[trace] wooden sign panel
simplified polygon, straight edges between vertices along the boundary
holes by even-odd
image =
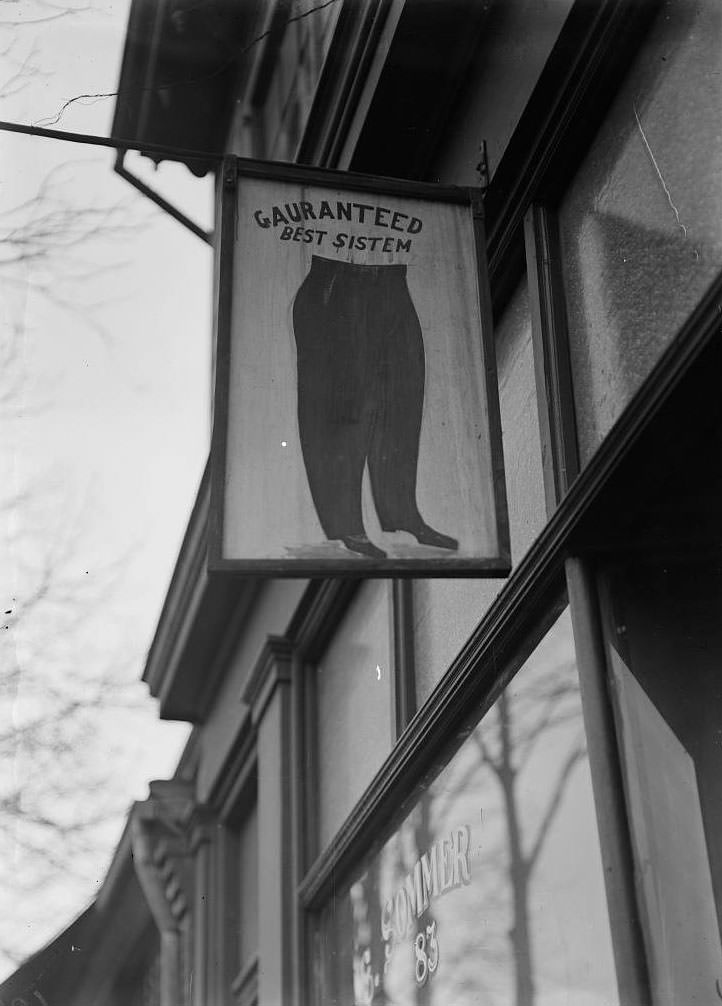
[[[226,163],[221,213],[210,567],[274,575],[507,574],[509,567],[507,516],[481,202],[477,192],[235,159]]]

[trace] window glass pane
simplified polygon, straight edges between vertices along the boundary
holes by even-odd
[[[504,458],[509,511],[512,563],[517,564],[544,525],[546,515],[529,306],[526,280],[522,280],[502,317],[496,335],[496,348]],[[426,580],[417,580],[414,585],[417,692],[419,705],[424,702],[474,628],[479,622],[506,581],[502,580]]]
[[[722,916],[722,807],[720,779],[720,739],[722,735],[722,683],[719,676],[722,653],[722,574],[718,562],[659,555],[656,559],[637,557],[609,574],[608,654],[622,753],[634,851],[637,862],[643,921],[653,986],[660,1003],[714,1002],[722,980],[722,944],[719,933]]]
[[[387,582],[367,581],[361,587],[326,652],[316,668],[319,828],[321,847],[327,845],[388,755],[392,745],[392,715],[390,613],[389,586]]]
[[[488,1004],[610,1006],[618,1000],[569,616],[564,612],[481,723],[474,729],[379,852],[368,859],[321,913],[316,944],[317,1001],[323,1004],[465,1006]]]
[[[567,280],[567,303],[581,460],[587,461],[722,266],[722,131],[719,126],[722,101],[722,7],[717,0],[679,0],[665,4],[561,209],[560,225]]]

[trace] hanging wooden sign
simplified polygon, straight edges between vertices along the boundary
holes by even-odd
[[[477,191],[230,158],[225,162],[218,271],[216,374],[210,568],[274,575],[505,575],[509,569],[509,541],[482,207]]]

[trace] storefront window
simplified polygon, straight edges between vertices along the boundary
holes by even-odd
[[[716,0],[676,0],[665,4],[560,210],[560,226],[567,281],[567,308],[581,461],[586,463],[722,267],[722,133],[718,125],[722,96],[722,9]]]
[[[543,527],[546,519],[542,463],[527,283],[525,278],[517,287],[496,331],[496,349],[504,459],[509,512],[512,563],[516,564]],[[418,703],[423,703],[506,582],[502,580],[442,580],[424,579],[414,583],[417,690]]]
[[[499,1006],[513,1002],[521,1006],[568,1002],[585,1006],[610,1006],[618,1001],[569,616],[563,613],[504,692],[377,853],[368,858],[321,912],[316,933],[316,1001],[324,1006],[403,1004]]]
[[[391,751],[393,718],[391,676],[393,672],[391,652],[389,583],[385,581],[366,581],[360,588],[333,639],[315,670],[318,799],[319,803],[319,840],[322,849],[327,845],[388,755]]]

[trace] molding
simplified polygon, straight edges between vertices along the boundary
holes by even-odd
[[[217,818],[206,805],[196,804],[193,809],[185,825],[190,851],[195,858],[201,846],[212,841],[213,833],[217,825]]]
[[[241,696],[241,701],[249,706],[254,727],[259,723],[278,685],[290,683],[293,652],[293,645],[285,637],[269,634],[251,671]]]
[[[187,680],[191,693],[186,701],[193,703],[197,715],[204,721],[217,695],[220,682],[226,673],[234,651],[243,632],[246,620],[250,615],[261,589],[261,582],[232,576],[225,586],[227,593],[221,594],[220,609],[217,613],[212,609],[213,599],[209,598],[208,605],[204,612],[204,621],[198,625],[198,637],[187,659]],[[217,578],[216,590],[220,592],[228,575]],[[208,642],[215,643],[215,650],[209,650]],[[208,661],[204,661],[204,654],[210,651]],[[225,597],[227,606],[222,603]]]
[[[158,697],[164,684],[164,680],[167,675],[166,665],[174,659],[176,650],[182,642],[181,638],[188,608],[192,605],[193,600],[189,595],[191,587],[200,577],[204,561],[204,528],[207,522],[210,502],[209,494],[210,464],[207,460],[164,601],[154,636],[150,646],[142,678],[148,685],[152,696]]]
[[[396,741],[417,711],[415,664],[414,653],[414,624],[413,581],[406,579],[394,579],[391,584],[394,667],[392,681],[394,716],[394,736]]]
[[[397,743],[393,751],[340,830],[333,844],[311,865],[298,889],[304,908],[316,911],[352,865],[369,852],[369,834],[385,837],[384,830],[406,801],[411,801],[423,775],[449,758],[448,741],[462,730],[471,715],[477,722],[516,670],[521,639],[552,620],[561,609],[565,589],[564,564],[568,556],[593,550],[597,542],[607,543],[616,508],[605,503],[605,491],[639,478],[639,457],[631,453],[639,444],[639,454],[645,455],[647,446],[642,439],[662,410],[671,403],[671,422],[678,418],[671,397],[707,346],[722,351],[719,319],[722,312],[722,272],[640,388],[517,567],[487,613],[432,694]],[[707,378],[719,384],[719,368],[706,367]]]
[[[196,779],[203,752],[201,727],[193,726],[190,731],[189,735],[174,772],[174,777],[189,780]]]
[[[224,669],[224,647],[232,646],[239,634],[260,588],[256,580],[234,576],[212,577],[207,570],[207,547],[210,506],[210,462],[205,468],[147,658],[143,676],[153,696],[160,699],[160,718],[202,723],[215,695],[218,680]]]
[[[313,662],[320,657],[337,627],[338,622],[349,605],[361,585],[362,581],[349,578],[322,579],[311,580],[288,626],[286,636],[294,645],[302,661]]]
[[[541,204],[533,204],[525,215],[524,226],[535,377],[547,513],[552,514],[580,469],[564,284],[562,262],[556,213]]]
[[[234,742],[216,775],[208,796],[209,805],[215,810],[224,824],[231,823],[237,814],[239,802],[249,787],[255,787],[256,757],[256,731],[251,726],[251,713],[248,708],[239,707],[239,721]]]
[[[235,730],[235,739],[216,776],[209,795],[209,804],[217,810],[222,821],[229,822],[237,815],[239,803],[250,788],[255,788],[257,729],[278,686],[291,683],[294,646],[283,636],[269,635],[263,645],[239,698],[239,718]]]

